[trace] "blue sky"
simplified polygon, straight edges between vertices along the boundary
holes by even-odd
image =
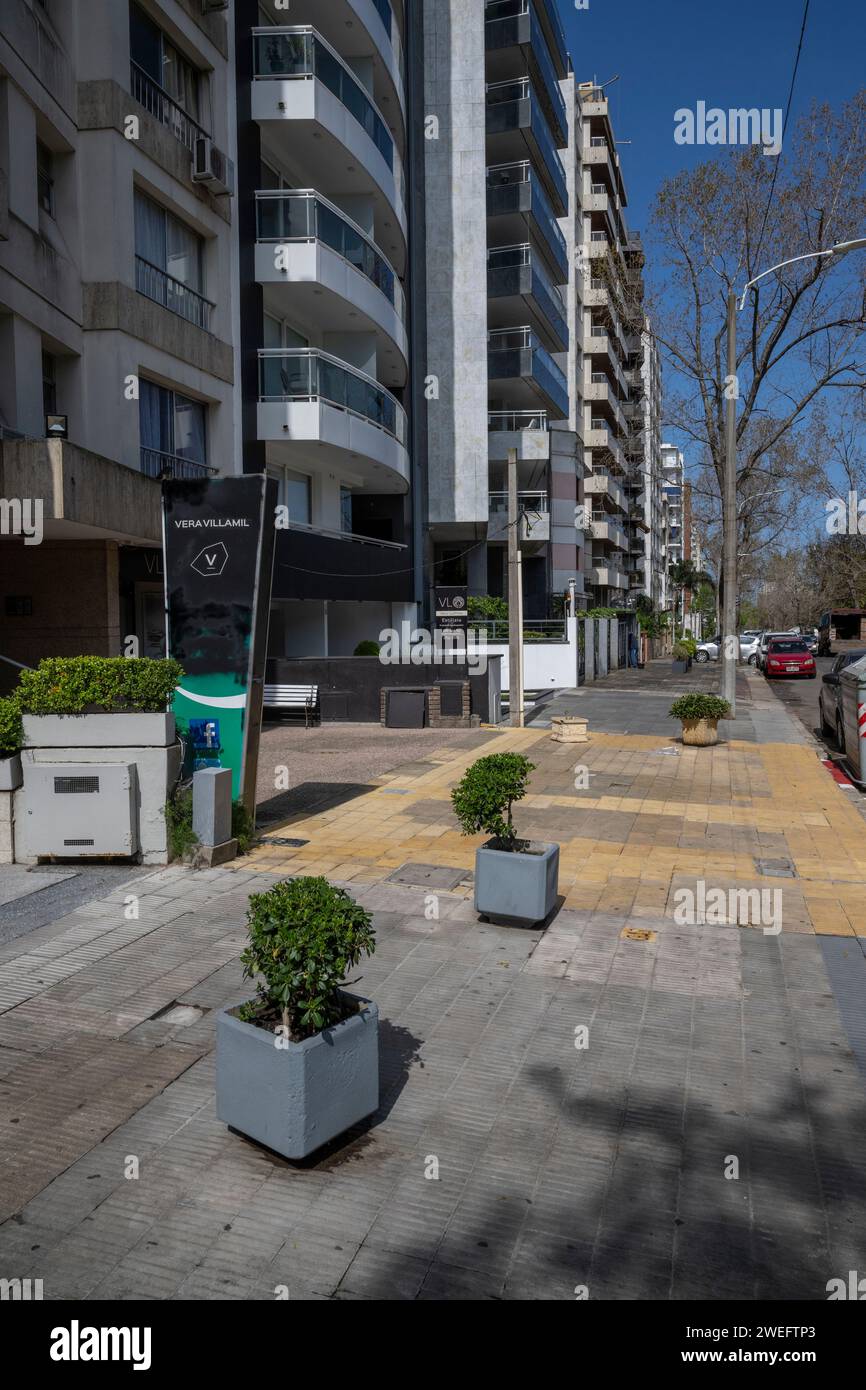
[[[662,180],[716,153],[724,155],[724,147],[679,146],[673,141],[674,110],[705,100],[708,106],[785,108],[803,12],[802,0],[607,0],[589,0],[589,10],[576,10],[572,0],[557,0],[577,80],[597,79],[602,84],[617,73],[621,76],[608,90],[613,128],[619,141],[632,141],[619,147],[628,197],[627,222],[634,230],[643,230],[657,188]],[[866,3],[862,0],[812,0],[791,115],[791,122],[817,98],[838,106],[866,82]]]

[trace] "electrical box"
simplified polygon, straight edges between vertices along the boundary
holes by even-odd
[[[75,763],[28,763],[24,766],[22,836],[27,855],[77,858],[92,856],[135,856],[139,850],[137,807],[137,770],[135,764]]]

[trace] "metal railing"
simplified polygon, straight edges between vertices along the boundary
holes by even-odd
[[[515,432],[527,430],[538,430],[543,431],[548,429],[548,412],[544,410],[527,410],[515,411],[488,411],[488,432],[495,432],[499,431],[508,432]]]
[[[487,167],[486,174],[487,189],[494,189],[526,183],[532,186],[532,211],[536,216],[541,212],[541,221],[549,238],[561,254],[563,261],[567,261],[567,249],[565,240],[547,196],[539,179],[529,161],[517,161]]]
[[[181,456],[142,446],[140,450],[140,466],[143,473],[152,478],[192,479],[206,477],[217,474],[217,469],[195,460],[187,459]]]
[[[256,192],[257,236],[259,241],[285,242],[318,240],[333,250],[374,284],[396,309],[401,319],[405,320],[405,297],[395,269],[367,234],[350,218],[326,198],[314,190],[265,190]]]
[[[389,391],[372,378],[329,354],[317,349],[302,348],[298,349],[259,349],[259,398],[261,402],[322,400],[359,417],[378,427],[405,445],[407,434],[406,416],[402,407]]]
[[[549,512],[549,495],[546,491],[524,490],[518,490],[518,506],[520,510],[545,514]],[[508,505],[508,490],[494,490],[489,493],[489,511],[507,511]]]
[[[502,105],[515,105],[525,101],[529,102],[530,127],[540,149],[544,164],[565,205],[567,205],[567,188],[564,168],[546,115],[535,87],[528,76],[487,84],[485,90],[488,113]],[[523,128],[524,123],[519,114],[514,128]],[[510,114],[507,118],[510,123]]]
[[[407,544],[384,540],[349,531],[332,529],[315,524],[295,521],[288,517],[287,528],[304,532],[314,535],[342,541],[361,543],[381,548],[403,551],[408,549]]]
[[[193,150],[195,138],[209,133],[136,63],[131,61],[130,85],[133,98],[161,123],[169,128],[188,149]]]
[[[394,140],[381,113],[339,54],[312,26],[267,27],[253,28],[254,62],[255,79],[280,78],[306,79],[317,78],[331,91],[367,133],[391,169],[396,173]]]
[[[210,319],[213,303],[197,292],[137,254],[135,258],[136,276],[136,291],[203,329],[209,331]]]

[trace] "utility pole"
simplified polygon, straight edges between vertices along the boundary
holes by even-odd
[[[727,363],[725,441],[726,445],[723,500],[723,553],[722,670],[721,694],[731,705],[731,718],[736,717],[736,683],[739,654],[739,643],[737,631],[738,563],[737,470],[736,443],[736,401],[738,396],[736,334],[737,297],[735,291],[730,290],[727,302]]]
[[[508,454],[508,591],[509,617],[509,694],[510,724],[514,727],[524,727],[522,603],[522,583],[518,504],[517,449],[509,449]]]

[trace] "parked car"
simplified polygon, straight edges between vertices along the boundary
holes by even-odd
[[[844,750],[845,746],[842,712],[842,689],[840,677],[843,670],[866,655],[866,648],[845,651],[836,658],[829,672],[823,676],[821,689],[819,693],[819,715],[822,734],[834,734],[839,747]]]
[[[758,645],[756,655],[756,665],[759,670],[765,671],[765,664],[768,645],[772,640],[789,638],[793,640],[795,635],[789,632],[767,631],[762,632]]]
[[[711,639],[698,644],[694,660],[701,663],[718,660],[723,640],[720,634]],[[741,634],[740,639],[740,659],[753,665],[757,646],[757,635],[751,635]]]
[[[764,660],[764,673],[768,680],[785,676],[803,676],[814,679],[817,673],[814,656],[800,637],[776,637],[769,642]]]

